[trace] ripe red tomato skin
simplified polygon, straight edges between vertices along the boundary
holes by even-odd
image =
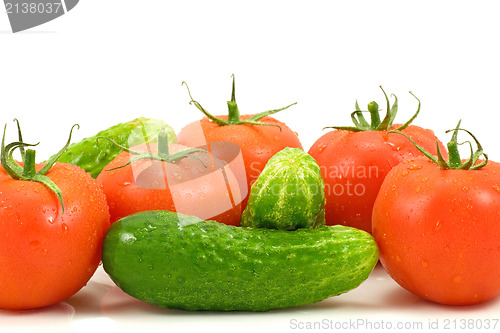
[[[148,159],[140,159],[122,168],[106,171],[115,167],[122,166],[129,162],[131,157],[129,153],[123,151],[111,162],[97,178],[102,185],[108,202],[112,223],[123,217],[139,212],[149,210],[162,210],[175,211],[190,215],[196,215],[203,219],[207,217],[194,213],[195,208],[200,212],[206,210],[211,211],[227,202],[229,194],[225,183],[212,180],[208,176],[212,170],[209,160],[205,160],[206,168],[197,160],[186,158],[173,165],[165,166],[170,163],[155,161],[155,168],[151,169],[152,161]],[[171,167],[179,167],[178,173],[185,177],[194,178],[182,172],[191,172],[198,173],[193,168],[197,167],[204,173],[198,180],[193,188],[193,182],[186,182],[187,186],[180,186],[172,194],[168,180],[172,171]],[[228,209],[209,218],[222,223],[233,225],[239,225],[241,214],[241,204],[232,205],[226,204]],[[145,145],[130,148],[134,150],[145,151],[150,149],[153,153],[157,151],[157,144],[149,144],[147,149]],[[189,147],[178,144],[169,144],[170,154]],[[175,203],[180,201],[188,202],[189,210],[180,212]],[[145,179],[143,184],[137,184],[137,170],[144,170]],[[228,184],[234,185],[234,181],[228,174]],[[150,186],[154,181],[158,183],[159,187]],[[166,180],[164,174],[168,174]]]
[[[477,170],[443,170],[423,156],[412,160],[408,160],[395,167],[386,177],[375,203],[373,213],[373,235],[380,249],[380,261],[394,280],[407,290],[425,299],[443,304],[458,305],[474,304],[488,300],[500,294],[500,225],[498,221],[500,214],[500,164],[490,161],[484,168]]]
[[[325,189],[326,201],[325,212],[327,225],[341,224],[357,228],[371,233],[371,221],[373,204],[383,181],[388,172],[396,165],[406,159],[421,154],[407,138],[397,134],[390,134],[386,131],[370,131],[352,132],[344,130],[334,130],[325,134],[316,141],[309,150],[309,154],[315,158],[319,165],[325,182]],[[400,132],[407,135],[431,153],[436,154],[436,138],[433,131],[416,126],[411,125]],[[446,154],[444,146],[440,143],[441,153]],[[397,128],[399,124],[392,127]]]
[[[220,126],[205,117],[199,121],[194,122],[187,125],[177,134],[177,143],[192,147],[206,144],[206,142],[231,142],[239,145],[243,158],[247,176],[248,190],[262,171],[269,159],[278,152],[287,147],[303,149],[298,137],[285,123],[279,121],[272,117],[266,116],[259,121],[280,126],[281,130],[277,126],[251,125],[246,124],[234,125]],[[241,115],[241,119],[245,120],[250,118],[254,115]],[[227,116],[217,116],[216,117],[227,121]],[[203,134],[205,142],[200,142],[200,134]],[[244,209],[246,205],[246,199],[242,208]],[[200,125],[203,133],[199,133],[200,129]]]
[[[73,295],[87,283],[97,268],[100,261],[102,240],[109,225],[109,213],[106,201],[102,190],[91,176],[78,167],[63,163],[56,163],[46,175],[56,183],[63,193],[65,212],[61,216],[61,206],[55,194],[42,184],[30,181],[14,180],[0,166],[0,286],[0,308],[13,310],[32,309],[55,304]],[[35,168],[39,171],[44,164],[39,164]]]

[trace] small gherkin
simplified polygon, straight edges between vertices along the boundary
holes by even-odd
[[[294,230],[300,228],[314,228],[325,225],[325,185],[318,165],[315,159],[303,150],[296,148],[285,148],[273,156],[267,163],[265,167],[251,188],[247,207],[242,215],[241,226],[248,227],[259,227],[286,230]]]

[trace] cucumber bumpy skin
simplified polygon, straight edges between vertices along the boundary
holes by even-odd
[[[247,206],[242,215],[241,226],[252,227],[259,227],[288,230],[294,230],[300,228],[316,228],[325,224],[325,187],[319,166],[314,158],[300,148],[285,148],[270,158],[262,172],[252,186]]]
[[[123,146],[130,147],[147,142],[156,142],[158,134],[164,127],[168,137],[168,143],[176,143],[176,136],[174,130],[162,120],[141,117],[130,121],[118,124],[100,132],[94,136],[85,138],[78,142],[71,144],[64,153],[57,161],[76,165],[90,173],[94,179],[100,174],[100,172],[123,150],[107,140],[95,140],[99,137],[106,137]]]
[[[340,225],[290,231],[262,228],[247,228],[231,226],[212,221],[204,221],[194,217],[166,211],[147,211],[134,214],[115,222],[107,232],[103,245],[102,260],[104,269],[112,279],[123,291],[140,300],[161,307],[191,310],[234,311],[262,311],[311,304],[344,293],[357,287],[368,277],[378,261],[378,247],[370,234],[360,230]]]

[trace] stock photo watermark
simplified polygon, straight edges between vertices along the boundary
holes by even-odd
[[[53,20],[65,14],[74,8],[78,4],[79,0],[4,0],[5,7],[5,11],[8,16],[13,33],[23,31],[43,24]]]
[[[326,183],[324,189],[325,194],[329,196],[338,196],[361,197],[366,194],[366,186],[362,180],[374,179],[379,178],[379,168],[376,166],[351,166],[337,166],[335,165],[330,167],[320,166],[321,174],[331,179],[338,179],[338,182],[332,183]],[[293,191],[302,191],[303,189],[290,186],[284,188],[277,186],[268,192],[270,194],[276,195],[283,191],[289,195],[297,194]],[[261,168],[259,168],[260,164],[252,163],[249,168],[250,173],[255,179],[259,176]],[[317,194],[321,190],[317,185],[313,185],[308,191],[313,194]]]
[[[371,331],[378,330],[413,331],[436,331],[440,330],[451,331],[492,331],[500,329],[500,317],[498,318],[438,318],[422,320],[405,320],[383,319],[375,319],[363,318],[339,320],[328,319],[324,319],[313,321],[302,321],[294,318],[289,321],[289,329],[299,331],[363,331],[367,330]]]

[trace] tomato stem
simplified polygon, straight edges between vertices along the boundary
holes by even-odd
[[[185,158],[192,158],[198,160],[204,167],[208,167],[197,157],[191,154],[198,152],[203,152],[207,153],[207,151],[199,148],[186,148],[171,154],[169,151],[168,135],[164,127],[158,135],[157,154],[153,153],[147,144],[148,151],[136,151],[121,145],[109,138],[105,137],[97,137],[97,141],[103,139],[108,141],[122,150],[127,152],[132,155],[136,155],[129,160],[126,164],[106,170],[104,171],[109,171],[122,168],[141,159],[146,159],[155,160],[172,163],[179,161]]]
[[[36,166],[35,159],[36,151],[32,149],[27,149],[24,155],[24,165],[23,172],[22,176],[25,178],[29,178],[34,176],[36,173]]]
[[[231,100],[227,101],[228,109],[228,122],[231,126],[233,124],[237,124],[241,121],[240,117],[240,113],[236,102],[235,93],[235,78],[233,73],[232,75],[232,89]]]
[[[19,141],[5,145],[5,138],[7,123],[5,126],[1,146],[1,164],[5,171],[14,179],[19,180],[39,182],[43,184],[53,192],[58,198],[62,208],[62,212],[64,215],[64,207],[62,193],[59,188],[46,174],[68,147],[70,143],[73,130],[75,126],[80,127],[76,123],[71,129],[68,141],[65,146],[44,165],[40,171],[36,172],[36,160],[35,162],[36,151],[32,149],[28,149],[25,151],[24,147],[35,146],[39,144],[28,144],[23,142],[19,121],[15,118],[14,120],[17,124]],[[23,163],[23,167],[13,159],[13,154],[16,149],[20,150]]]
[[[468,130],[460,128],[461,120],[460,120],[455,128],[446,131],[445,133],[453,132],[451,140],[447,143],[448,157],[448,162],[443,157],[439,147],[439,141],[436,139],[437,149],[437,157],[434,156],[417,144],[408,136],[398,131],[389,131],[388,134],[396,133],[405,137],[413,143],[416,148],[432,161],[438,165],[441,169],[468,170],[476,170],[485,166],[488,161],[488,155],[483,150],[482,146],[474,135]],[[464,131],[470,135],[478,146],[476,151],[473,150],[472,145],[470,141],[466,141],[462,143],[458,143],[458,131]],[[458,146],[463,144],[469,144],[471,153],[470,157],[462,163],[462,161],[458,147]],[[484,161],[479,162],[479,157],[484,156]]]
[[[235,77],[232,73],[232,89],[231,100],[227,101],[228,109],[228,117],[227,121],[214,116],[201,106],[201,104],[194,100],[191,94],[188,85],[184,80],[181,84],[186,85],[188,92],[189,96],[191,99],[190,104],[194,104],[206,117],[215,123],[219,126],[238,125],[245,124],[249,125],[272,126],[278,127],[281,132],[281,128],[279,125],[260,121],[263,118],[284,110],[296,104],[296,102],[282,108],[265,111],[257,114],[246,120],[242,120],[238,106],[236,102],[235,93]]]
[[[368,104],[368,110],[370,114],[371,120],[371,127],[374,128],[378,128],[381,122],[379,112],[379,108],[378,104],[374,101],[373,101]]]
[[[355,104],[355,111],[351,113],[351,119],[355,126],[333,126],[325,127],[322,129],[331,128],[341,130],[346,130],[354,132],[365,131],[390,131],[398,111],[398,100],[396,96],[391,95],[396,99],[391,107],[389,99],[382,86],[379,86],[383,93],[386,101],[386,107],[387,109],[386,114],[383,120],[381,120],[379,106],[374,100],[368,104],[368,111],[362,111],[359,106],[357,100]],[[418,108],[415,114],[404,124],[395,130],[401,131],[410,125],[419,114],[421,105],[420,101],[411,91],[409,92],[418,102]],[[370,123],[367,122],[363,114],[365,112],[370,113]]]
[[[168,135],[163,127],[162,130],[159,132],[157,141],[158,143],[158,155],[163,157],[167,157],[169,156]]]

